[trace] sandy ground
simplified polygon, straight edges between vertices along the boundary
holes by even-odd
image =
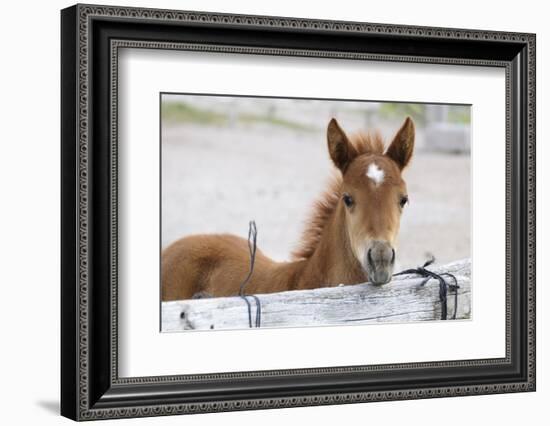
[[[247,237],[248,221],[254,218],[258,227],[258,245],[265,254],[277,260],[286,260],[298,241],[314,199],[321,193],[333,169],[328,156],[324,134],[320,132],[307,132],[279,127],[260,125],[225,127],[187,125],[165,125],[162,130],[162,247],[181,237],[191,234],[225,232]],[[439,264],[470,256],[470,218],[471,200],[470,157],[466,155],[453,155],[427,152],[423,149],[422,134],[417,133],[417,149],[412,163],[405,173],[410,201],[403,215],[400,234],[396,270],[422,264],[428,252],[435,255]]]

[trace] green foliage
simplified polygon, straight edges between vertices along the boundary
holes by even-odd
[[[452,123],[463,124],[470,124],[471,120],[470,107],[464,106],[451,106],[449,110],[448,121]]]
[[[161,117],[163,122],[174,123],[190,123],[202,125],[227,125],[231,122],[229,114],[196,107],[186,102],[162,102]],[[264,124],[302,131],[312,131],[316,128],[298,122],[277,117],[273,115],[267,114],[240,113],[235,118],[238,123],[243,124]]]
[[[416,123],[421,125],[425,125],[429,119],[427,112],[427,104],[386,103],[382,103],[380,106],[379,113],[381,118],[390,119],[401,119],[405,116],[411,116]],[[442,121],[450,123],[463,124],[470,124],[470,107],[461,105],[449,105],[446,109],[447,113],[442,117]],[[445,105],[441,105],[442,109]]]
[[[193,123],[207,125],[220,125],[228,123],[228,115],[208,110],[197,108],[185,102],[162,102],[161,117],[163,121],[174,123]]]
[[[389,119],[398,119],[400,120],[404,117],[409,116],[417,123],[421,124],[425,124],[426,120],[426,108],[425,104],[392,103],[387,102],[380,105],[379,113],[382,118]]]
[[[181,101],[177,102],[162,102],[161,115],[163,122],[174,123],[190,123],[208,126],[218,126],[229,125],[233,119],[237,123],[246,125],[263,124],[300,131],[318,131],[314,126],[279,117],[271,113],[258,113],[242,112],[232,116],[227,112],[198,107],[186,102]],[[381,119],[402,121],[405,116],[411,116],[417,125],[426,125],[428,120],[426,104],[398,103],[385,102],[380,104],[377,114]],[[448,107],[446,116],[444,120],[450,123],[470,124],[470,107],[457,105]],[[349,112],[366,112],[359,110],[353,110]]]
[[[284,127],[289,129],[303,131],[313,131],[317,129],[315,127],[306,125],[301,123],[272,116],[265,115],[249,114],[243,113],[238,116],[239,122],[246,124],[263,123],[271,125],[276,126]]]

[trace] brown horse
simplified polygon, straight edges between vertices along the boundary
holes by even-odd
[[[349,138],[334,118],[330,121],[327,131],[328,148],[332,161],[340,171],[324,195],[317,203],[308,227],[304,233],[300,247],[293,255],[293,261],[280,263],[272,261],[258,250],[252,276],[246,286],[246,293],[255,294],[352,284],[369,281],[374,284],[385,284],[391,280],[395,258],[395,247],[402,211],[408,200],[406,186],[401,173],[412,157],[415,131],[413,121],[407,118],[385,152],[381,136],[360,133]],[[196,294],[207,294],[214,297],[238,295],[241,284],[249,272],[250,258],[248,243],[245,239],[231,235],[194,235],[179,239],[162,252],[162,301],[193,298]]]

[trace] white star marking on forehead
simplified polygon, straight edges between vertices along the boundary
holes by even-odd
[[[375,163],[374,162],[370,164],[366,173],[366,176],[372,180],[375,184],[377,186],[381,184],[383,182],[385,175],[384,171]]]

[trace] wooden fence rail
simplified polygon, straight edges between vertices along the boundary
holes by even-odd
[[[419,285],[424,279],[414,275],[395,276],[391,283],[383,286],[375,286],[368,283],[310,290],[291,291],[258,295],[261,305],[261,328],[276,327],[364,324],[379,322],[401,322],[439,320],[441,315],[441,304],[439,298],[439,282],[431,278],[424,286]],[[241,329],[249,327],[248,307],[245,301],[239,297],[225,297],[162,302],[162,331],[200,330],[217,329]],[[449,272],[455,275],[459,286],[456,310],[456,319],[469,319],[471,314],[471,259],[463,259],[439,267],[427,268],[437,273]],[[450,319],[455,310],[455,297],[454,292],[449,291],[447,297],[448,315]],[[256,314],[256,305],[253,299],[249,296],[253,324]]]

